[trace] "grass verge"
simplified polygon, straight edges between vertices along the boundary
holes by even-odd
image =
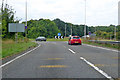
[[[88,44],[98,46],[110,48],[117,49],[119,49],[119,45],[117,44],[112,45],[114,44],[110,44],[98,43],[86,41],[83,41],[84,44]]]
[[[29,42],[22,42],[16,43],[12,40],[4,40],[6,41],[2,41],[2,58],[5,58],[11,56],[15,54],[17,54],[28,49],[28,48],[35,47],[37,44],[33,42],[27,41]]]

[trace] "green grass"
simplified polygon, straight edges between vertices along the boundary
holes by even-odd
[[[0,59],[2,56],[2,41],[0,37]]]
[[[118,44],[114,45],[110,44],[105,44],[92,42],[87,41],[83,41],[84,44],[88,44],[98,46],[110,48],[118,49],[119,48]]]
[[[47,41],[68,41],[69,38],[59,39],[51,38],[47,38]],[[28,39],[31,41],[35,41],[35,39]]]
[[[60,39],[48,38],[47,37],[47,41],[68,41],[69,38]]]
[[[5,57],[11,56],[15,54],[17,54],[21,52],[26,50],[31,47],[35,47],[37,44],[33,42],[28,41],[26,44],[26,42],[22,42],[16,43],[12,40],[4,40],[6,41],[2,41],[2,58],[7,58]]]

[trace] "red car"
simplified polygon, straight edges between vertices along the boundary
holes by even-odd
[[[82,44],[81,40],[79,36],[73,36],[69,38],[68,44],[70,45],[74,44],[78,44],[82,45]]]

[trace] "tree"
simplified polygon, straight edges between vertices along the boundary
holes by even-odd
[[[27,34],[28,38],[36,38],[40,36],[44,36],[48,38],[52,38],[57,35],[58,31],[59,33],[60,31],[54,22],[49,20],[50,19],[41,19],[37,20],[32,20],[28,21],[28,36]],[[23,23],[24,23],[24,22],[23,21]]]
[[[1,10],[2,14],[1,17],[2,15],[1,19],[2,17],[2,38],[10,38],[15,34],[13,33],[9,33],[8,30],[8,24],[10,23],[14,23],[15,21],[14,16],[15,12],[13,11],[12,7],[10,7],[7,3],[4,8],[2,4],[2,6]]]

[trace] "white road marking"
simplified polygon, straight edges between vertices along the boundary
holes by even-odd
[[[69,49],[67,50],[71,51],[74,55],[75,53],[73,50]]]
[[[35,48],[21,55],[17,57],[12,60],[11,60],[0,66],[0,68],[1,68],[7,65],[20,58],[33,51],[39,47],[42,45],[40,45]]]
[[[113,78],[103,71],[90,62],[85,59],[86,58],[80,57],[80,59],[84,61],[89,65],[95,69],[97,71],[110,80],[115,80]]]
[[[90,45],[85,44],[83,45],[88,46],[101,49],[107,50],[115,52],[120,52],[120,51],[111,49],[101,47]]]

